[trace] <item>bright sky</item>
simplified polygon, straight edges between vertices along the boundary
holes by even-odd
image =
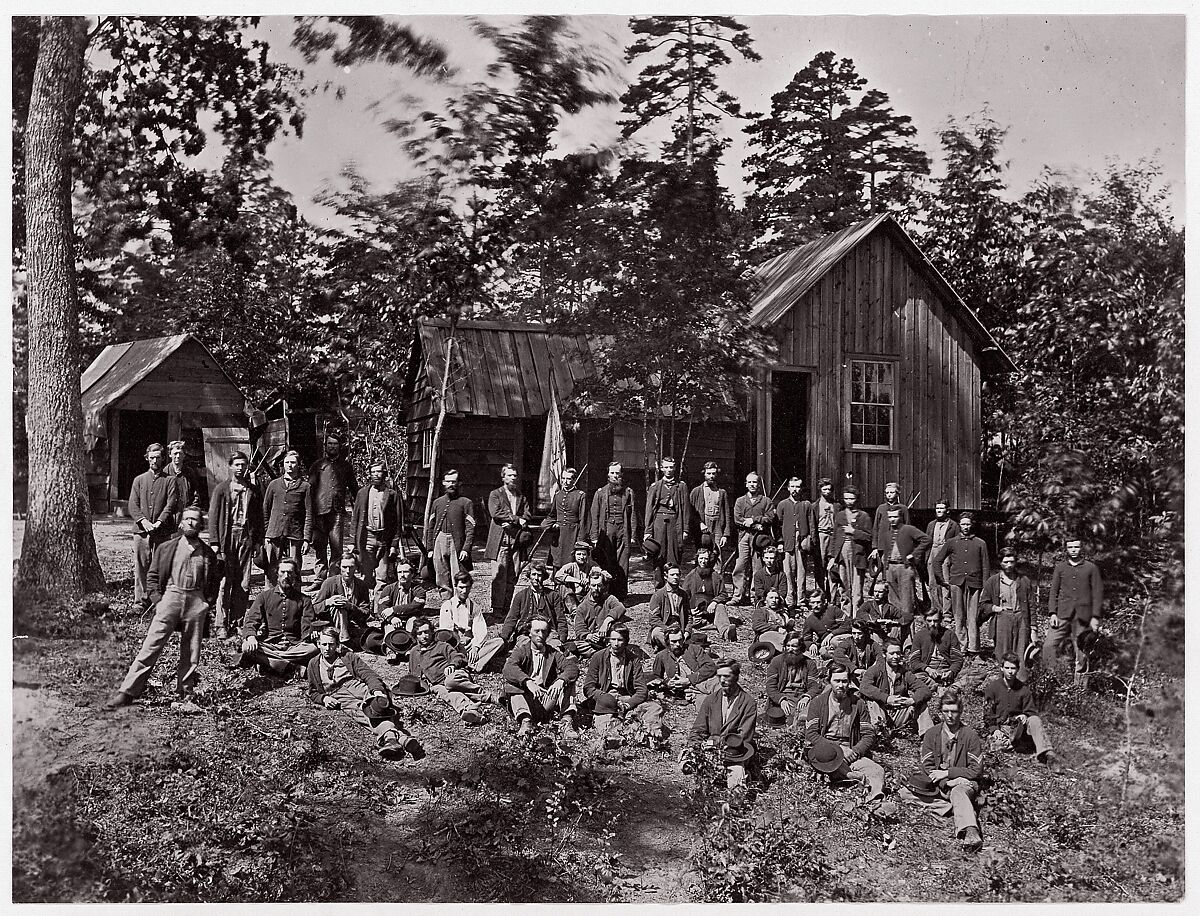
[[[770,16],[741,16],[753,36],[761,63],[736,61],[723,71],[722,83],[749,111],[768,112],[771,98],[820,50],[852,58],[869,85],[889,93],[895,111],[912,116],[921,146],[937,160],[937,131],[952,117],[961,118],[987,108],[997,121],[1012,128],[1005,146],[1013,189],[1023,190],[1047,164],[1081,180],[1113,159],[1129,163],[1152,157],[1162,165],[1178,220],[1184,213],[1184,17],[1163,15],[1055,16]],[[278,181],[296,196],[299,206],[312,220],[326,221],[311,197],[350,161],[381,186],[411,173],[396,141],[382,128],[385,120],[405,112],[405,97],[418,96],[431,108],[447,93],[399,69],[376,64],[344,71],[324,62],[304,69],[310,84],[331,80],[346,89],[341,101],[328,92],[310,98],[304,138],[279,140],[271,149]],[[403,17],[421,33],[444,43],[463,83],[483,78],[488,49],[474,37],[463,16]],[[633,78],[643,64],[624,65],[621,52],[631,41],[625,16],[578,17],[578,31],[611,51],[620,81]],[[617,136],[615,108],[596,112],[568,126],[561,145],[575,148],[607,143]],[[261,27],[281,59],[304,65],[290,47],[291,17],[267,17]],[[740,163],[747,151],[737,124],[726,126],[733,142],[724,166],[725,183],[739,195],[744,191]],[[649,135],[646,144],[657,153],[659,137]]]

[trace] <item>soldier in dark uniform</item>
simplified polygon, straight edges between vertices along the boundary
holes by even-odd
[[[634,497],[632,489],[623,485],[622,466],[616,461],[608,467],[608,483],[596,491],[592,500],[590,516],[591,539],[597,561],[611,576],[611,593],[621,601],[628,595],[628,571],[631,546],[636,537],[636,517],[634,511]]]
[[[680,565],[684,540],[689,530],[689,515],[690,505],[686,485],[676,477],[676,462],[674,457],[663,457],[660,463],[662,477],[647,489],[644,530],[659,546],[657,554],[648,556],[654,567],[654,588],[661,588],[664,582],[664,571],[667,565]]]
[[[557,542],[553,552],[553,563],[556,568],[564,566],[572,561],[574,549],[577,542],[587,529],[587,504],[586,495],[575,487],[577,472],[575,468],[568,468],[563,472],[562,485],[555,495],[553,502],[553,515],[558,531]]]

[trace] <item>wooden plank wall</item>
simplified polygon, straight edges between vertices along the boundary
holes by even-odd
[[[780,351],[783,365],[815,369],[810,404],[813,464],[809,475],[839,478],[852,470],[869,506],[879,502],[887,480],[898,480],[907,498],[920,491],[917,506],[927,507],[944,495],[958,507],[977,507],[980,494],[980,373],[975,345],[918,268],[887,232],[877,232],[856,247],[795,305],[780,323],[784,333]],[[850,450],[848,446],[849,361],[852,356],[896,359],[897,401],[895,450],[888,452]]]
[[[112,404],[110,409],[177,411],[186,414],[200,414],[210,417],[219,417],[229,425],[246,424],[244,396],[228,379],[198,342],[191,340],[178,349],[125,395]]]

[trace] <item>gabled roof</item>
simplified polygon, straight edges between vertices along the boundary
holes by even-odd
[[[505,321],[463,320],[457,326],[446,408],[449,413],[464,413],[495,417],[526,418],[547,415],[551,404],[550,381],[552,375],[560,406],[571,396],[578,381],[596,374],[586,335],[548,330],[547,325]],[[440,392],[445,365],[446,343],[450,326],[449,321],[424,319],[418,323],[418,335],[425,358],[426,382],[435,394]]]
[[[203,343],[187,334],[182,334],[109,345],[97,356],[82,374],[80,382],[85,434],[90,448],[106,434],[104,416],[107,407],[126,394],[186,343],[193,340],[203,348]],[[238,387],[228,376],[208,349],[204,348],[218,369],[231,385]]]
[[[754,271],[754,278],[760,285],[750,307],[750,321],[757,326],[770,325],[779,320],[840,261],[875,232],[885,232],[903,249],[932,286],[940,293],[966,330],[979,346],[986,364],[994,371],[1015,371],[1015,365],[975,314],[920,249],[900,224],[889,214],[878,214],[856,224],[779,255],[758,266]]]

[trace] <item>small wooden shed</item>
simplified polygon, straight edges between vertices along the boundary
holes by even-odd
[[[248,440],[246,397],[207,348],[196,338],[185,334],[109,345],[96,357],[80,377],[86,447],[90,458],[89,490],[94,512],[109,512],[118,501],[126,500],[134,477],[146,469],[145,448],[152,442],[184,441],[193,467],[206,467],[205,429],[213,442]],[[217,468],[208,466],[208,484],[215,485]]]
[[[569,463],[586,471],[580,487],[590,492],[605,483],[608,463],[615,459],[625,464],[625,481],[640,493],[644,491],[646,456],[660,453],[653,426],[634,418],[575,414],[568,404],[577,383],[594,375],[595,367],[587,335],[553,331],[543,324],[510,321],[464,320],[457,324],[438,469],[458,468],[462,493],[481,503],[499,483],[501,466],[515,463],[523,493],[535,495],[551,395],[551,377],[562,414]],[[406,496],[412,505],[424,505],[450,327],[448,321],[426,320],[419,322],[410,359],[405,391],[405,410],[410,454]],[[717,460],[727,472],[752,460],[747,424],[730,419],[694,421],[689,433],[684,422],[676,423],[675,449],[681,453],[686,439],[687,449],[682,474],[689,483],[702,480],[701,467],[706,460]]]
[[[759,286],[751,305],[751,321],[774,332],[779,342],[779,363],[765,368],[754,408],[756,465],[772,491],[787,475],[801,475],[809,493],[816,478],[853,474],[868,506],[881,500],[886,481],[897,480],[906,499],[918,493],[917,507],[930,507],[942,496],[958,507],[978,507],[980,500],[982,434],[981,391],[987,375],[1014,370],[1014,365],[980,321],[892,216],[878,215],[765,262],[755,271]]]

